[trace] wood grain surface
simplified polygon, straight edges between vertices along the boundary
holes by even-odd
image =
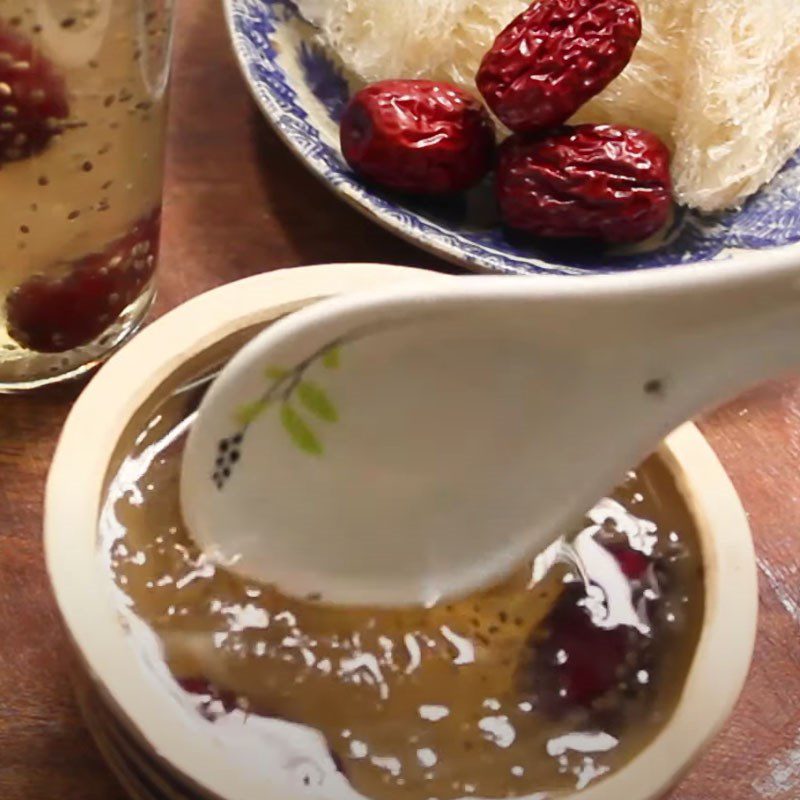
[[[214,0],[182,0],[179,13],[166,193],[164,241],[157,314],[209,288],[266,270],[318,262],[343,261],[383,261],[445,269],[451,268],[391,237],[331,196],[287,151],[265,125],[250,100],[230,53],[218,3]],[[800,796],[800,465],[800,381],[767,384],[707,418],[701,426],[733,478],[749,513],[757,542],[761,584],[760,632],[751,677],[735,715],[704,758],[669,800],[798,800]],[[69,655],[45,577],[41,544],[42,489],[58,431],[82,384],[75,384],[24,397],[0,397],[0,800],[122,800],[124,794],[101,761],[77,712],[68,680]]]

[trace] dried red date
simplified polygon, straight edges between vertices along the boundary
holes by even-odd
[[[630,696],[647,690],[649,680],[641,681],[640,670],[649,674],[656,662],[656,636],[626,624],[608,627],[603,611],[587,602],[587,587],[582,581],[568,584],[542,625],[531,637],[528,654],[520,663],[518,678],[520,688],[531,696],[542,711],[557,717],[580,707],[590,707],[597,701],[618,692]],[[632,594],[631,603],[646,624],[650,625],[650,617],[656,613],[661,602],[660,583],[654,578],[656,561],[625,544],[614,544],[609,550],[618,563]]]
[[[516,132],[530,133],[543,131],[563,124],[586,102],[604,89],[627,65],[641,36],[641,14],[634,0],[539,0],[521,14],[500,34],[482,62],[477,75],[477,86],[491,109],[506,126]]]
[[[28,41],[0,20],[0,163],[27,158],[45,149],[53,137],[61,131],[69,112],[65,81],[52,64]]]
[[[647,571],[651,565],[651,559],[640,551],[624,546],[615,546],[609,545],[607,548],[615,558],[625,576],[631,581],[636,580],[641,581],[645,579]]]
[[[496,191],[502,217],[507,226],[539,236],[558,238],[585,237],[599,239],[609,243],[629,243],[644,240],[667,225],[672,207],[672,187],[669,169],[670,155],[665,145],[653,133],[633,128],[586,125],[562,130],[534,140],[512,135],[501,148],[496,181]]]
[[[108,246],[104,251],[88,255],[65,266],[64,274],[57,276],[35,275],[9,292],[5,309],[9,334],[20,344],[33,351],[52,353],[63,352],[89,343],[103,333],[131,303],[141,295],[153,277],[158,253],[160,222],[160,210],[156,210],[135,224],[125,235]]]
[[[583,587],[570,587],[556,606],[546,622],[546,632],[542,641],[536,644],[535,654],[530,672],[522,677],[522,687],[534,690],[540,708],[548,713],[556,715],[577,706],[587,706],[617,686],[623,678],[627,657],[634,654],[643,638],[635,631],[624,627],[608,629],[597,627],[588,611],[579,604],[583,594]]]
[[[422,194],[446,194],[465,190],[480,181],[491,167],[495,142],[495,131],[489,115],[478,101],[456,87],[449,84],[425,80],[389,80],[373,84],[359,91],[351,100],[341,120],[341,146],[345,159],[357,173],[383,186],[406,192]]]

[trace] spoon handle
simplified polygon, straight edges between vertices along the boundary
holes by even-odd
[[[646,377],[642,383],[643,394],[662,405],[655,413],[666,414],[661,426],[664,432],[764,380],[777,377],[800,366],[800,267],[800,263],[776,271],[754,272],[734,276],[726,283],[722,264],[718,275],[669,287],[649,288],[639,294],[622,293],[601,312],[599,307],[589,313],[596,317],[604,312],[604,325],[619,326],[617,350],[618,361],[638,362]]]
[[[508,338],[522,335],[530,341],[531,368],[536,370],[536,353],[559,355],[573,372],[576,391],[584,377],[593,383],[592,397],[626,405],[623,387],[632,389],[633,404],[643,403],[644,414],[652,420],[641,431],[653,443],[652,426],[657,420],[659,431],[665,435],[677,425],[761,381],[778,376],[800,366],[800,253],[777,259],[767,267],[754,258],[738,264],[727,263],[638,274],[606,275],[584,278],[476,278],[431,290],[425,301],[439,312],[470,310],[489,327],[508,326]],[[399,298],[399,307],[408,306],[407,299]],[[572,399],[584,404],[585,399],[576,394]]]

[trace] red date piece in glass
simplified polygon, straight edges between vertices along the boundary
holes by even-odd
[[[540,132],[563,124],[621,73],[630,60],[642,32],[641,14],[634,0],[542,0],[533,4],[500,33],[493,46],[484,57],[477,75],[477,85],[488,106],[507,127],[515,132],[530,133]]]
[[[62,77],[45,57],[38,53],[27,39],[13,31],[0,19],[0,163],[19,160],[36,154],[46,147],[54,135],[60,132],[69,112],[65,83]]]
[[[425,80],[388,80],[373,84],[359,91],[350,102],[341,120],[341,144],[343,155],[356,173],[385,187],[415,194],[438,195],[463,191],[478,183],[492,167],[495,142],[494,126],[487,112],[478,101],[453,85]]]
[[[658,232],[669,222],[673,203],[669,151],[662,141],[652,133],[634,128],[585,125],[564,129],[540,138],[509,137],[501,146],[496,182],[496,193],[503,221],[510,227],[541,237],[556,238],[593,238],[615,245],[643,241]]]
[[[160,224],[160,211],[155,211],[134,225],[127,234],[110,245],[105,251],[88,255],[67,265],[65,273],[59,277],[34,276],[10,292],[6,304],[9,333],[20,344],[32,351],[49,353],[64,352],[89,343],[102,334],[128,306],[142,294],[153,276],[157,260]]]

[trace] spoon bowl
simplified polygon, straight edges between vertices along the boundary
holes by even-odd
[[[787,258],[765,269],[755,260],[701,270],[687,269],[678,281],[675,272],[565,279],[462,278],[435,285],[369,292],[322,302],[273,325],[230,362],[205,398],[187,445],[180,493],[187,524],[206,551],[234,569],[293,594],[338,603],[391,605],[428,604],[490,584],[542,549],[680,423],[751,384],[789,369],[800,357],[800,265]]]

